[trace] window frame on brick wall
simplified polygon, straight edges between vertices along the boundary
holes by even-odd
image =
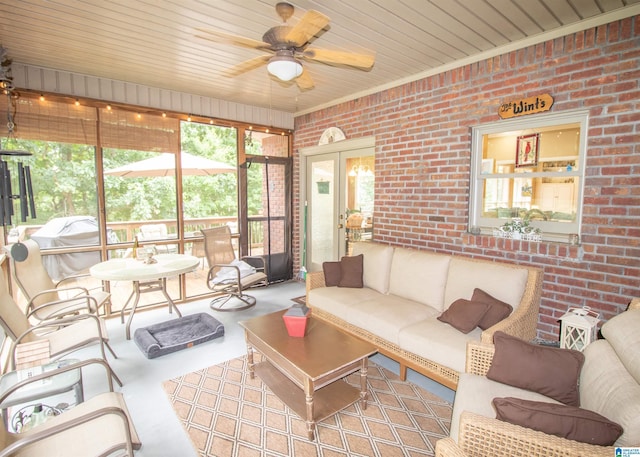
[[[589,112],[585,111],[570,111],[566,112],[522,117],[472,127],[470,190],[469,209],[469,228],[470,233],[493,234],[495,229],[501,226],[512,217],[522,216],[522,212],[508,216],[488,217],[483,208],[485,197],[486,182],[501,182],[515,190],[517,180],[525,178],[537,183],[551,178],[560,182],[564,180],[577,182],[574,188],[575,216],[572,221],[544,220],[532,217],[530,224],[542,230],[542,239],[546,241],[570,242],[573,234],[580,234],[581,227]],[[559,128],[571,126],[578,129],[577,151],[573,151],[570,156],[561,158],[575,157],[576,167],[556,168],[551,172],[541,170],[545,161],[558,160],[556,156],[552,158],[541,153],[535,162],[540,166],[518,168],[516,161],[516,149],[514,145],[512,172],[500,171],[491,158],[487,161],[484,154],[488,138],[498,135],[514,136],[512,144],[516,145],[517,137],[529,138],[533,135],[555,128]]]

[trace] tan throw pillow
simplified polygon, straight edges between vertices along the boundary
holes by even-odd
[[[580,406],[580,401],[578,387],[579,374],[584,362],[584,355],[578,351],[537,345],[522,340],[502,332],[494,333],[495,353],[486,377],[492,380],[542,394],[563,403],[574,406]]]
[[[356,256],[344,256],[341,260],[341,278],[338,287],[363,288],[363,255],[361,254]]]
[[[337,261],[330,262],[323,262],[323,268],[325,283],[326,287],[336,286],[339,284],[341,277],[341,262]]]
[[[436,318],[441,321],[449,324],[461,332],[466,334],[472,331],[478,324],[489,308],[489,306],[483,303],[475,302],[463,299],[458,299],[451,304],[448,309]]]
[[[482,330],[486,330],[497,323],[509,316],[513,310],[513,307],[509,304],[495,298],[481,289],[476,288],[470,301],[484,303],[490,306],[490,308],[480,321],[478,325]]]
[[[520,399],[511,397],[495,398],[492,402],[496,410],[496,418],[510,423],[564,438],[594,445],[611,446],[623,433],[622,427],[618,424],[595,412],[573,406]]]

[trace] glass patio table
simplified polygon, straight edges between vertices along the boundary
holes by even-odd
[[[170,314],[175,309],[177,316],[182,317],[180,312],[167,292],[166,285],[167,278],[190,272],[196,269],[200,263],[200,259],[194,256],[182,254],[159,254],[153,257],[156,263],[147,263],[142,259],[127,258],[121,259],[113,259],[97,264],[90,268],[90,274],[95,278],[106,281],[132,281],[133,289],[121,311],[121,322],[124,323],[124,314],[133,298],[133,304],[126,325],[126,336],[127,340],[131,339],[130,334],[130,326],[142,293],[158,291],[162,293],[167,301]]]

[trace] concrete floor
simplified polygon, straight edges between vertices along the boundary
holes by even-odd
[[[254,308],[238,312],[226,313],[210,310],[207,299],[179,306],[183,315],[205,312],[211,314],[226,326],[224,337],[187,349],[150,360],[145,357],[133,340],[126,340],[124,326],[118,318],[106,320],[112,348],[118,356],[117,360],[109,359],[111,366],[124,384],[122,388],[117,387],[124,395],[134,423],[143,444],[142,449],[135,454],[139,457],[190,457],[196,454],[161,385],[163,381],[246,354],[243,331],[236,322],[267,313],[291,307],[291,299],[305,294],[304,283],[290,281],[252,290],[251,294],[259,301]],[[132,322],[131,335],[138,328],[174,318],[175,314],[170,315],[165,308],[136,313]],[[98,392],[107,390],[107,384],[100,368],[86,368],[83,374],[86,399]],[[449,401],[453,401],[454,392],[409,370],[408,379]],[[374,355],[372,361],[398,374],[398,364],[383,356]],[[83,349],[82,357],[98,353],[95,348]]]

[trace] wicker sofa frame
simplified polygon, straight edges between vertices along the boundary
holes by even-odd
[[[323,271],[307,273],[306,280],[307,303],[313,310],[313,316],[331,324],[352,335],[374,344],[380,353],[398,362],[400,366],[400,379],[406,380],[407,367],[445,386],[455,390],[457,386],[459,375],[458,371],[405,350],[396,345],[355,325],[349,323],[332,314],[318,308],[314,308],[308,297],[312,289],[325,286]],[[538,319],[539,306],[541,295],[543,273],[541,269],[527,267],[528,271],[528,278],[520,304],[512,314],[501,322],[482,332],[481,341],[486,342],[492,342],[494,332],[502,331],[525,340],[535,339]],[[466,259],[476,261],[481,269],[483,263],[493,263],[485,260]],[[513,268],[524,268],[515,264]]]
[[[463,411],[460,416],[460,422],[458,444],[451,438],[440,439],[436,444],[436,457],[507,457],[518,456],[541,457],[576,457],[580,456],[599,457],[610,457],[615,455],[615,446],[597,446],[566,439],[477,414],[467,411]],[[490,367],[495,350],[494,344],[484,343],[469,343],[467,347],[466,372],[485,376]],[[640,309],[640,298],[635,298],[630,302],[629,309]]]

